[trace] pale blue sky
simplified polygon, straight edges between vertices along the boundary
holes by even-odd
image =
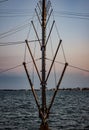
[[[89,0],[51,0],[52,5],[54,10],[54,16],[56,23],[60,36],[61,37],[65,52],[68,63],[75,66],[89,70]],[[15,34],[7,37],[2,38],[1,34],[10,30],[18,26],[30,23],[30,21],[34,13],[34,10],[38,1],[38,0],[9,0],[6,2],[0,3],[0,43],[2,42],[17,41],[24,41],[27,37],[28,32],[29,30],[29,26]],[[0,71],[10,68],[22,63],[23,62],[24,52],[24,48],[25,48],[24,44],[22,45],[3,47],[0,46]],[[29,87],[28,80],[27,82],[26,76],[24,73],[24,69],[25,68],[21,67],[20,68],[6,72],[7,73],[0,74],[0,88],[2,89],[6,89],[10,88],[11,89],[24,88],[28,89]],[[89,87],[89,73],[77,70],[72,68],[68,68],[61,87]],[[82,16],[78,18],[74,18],[72,14],[72,16],[68,15],[60,15],[60,12],[76,13],[78,16],[78,14],[87,15],[87,18],[86,18]],[[48,84],[48,87],[55,87],[54,82],[52,83],[53,74],[51,74]],[[36,75],[35,78],[35,82],[36,88],[39,88],[39,80],[38,82]],[[58,71],[59,69],[59,73],[60,73],[59,65],[56,65],[57,69],[56,71]],[[32,67],[30,64],[29,68],[31,71]],[[54,49],[56,46],[56,44],[53,43]],[[35,24],[37,27],[37,23],[35,20]],[[47,56],[51,55],[50,54],[49,51]],[[33,30],[31,34],[35,37],[33,34]],[[56,41],[56,37],[55,36],[54,41]],[[39,54],[37,51],[39,50],[37,48],[36,52]],[[21,17],[21,14],[25,16]],[[27,13],[28,16],[26,16],[26,13]],[[57,78],[58,80],[58,75]]]

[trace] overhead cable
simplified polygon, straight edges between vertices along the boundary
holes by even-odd
[[[11,31],[11,32],[8,32],[6,34],[3,35],[2,34],[0,35],[0,39],[4,38],[14,34],[24,29],[29,26],[29,23],[16,29],[17,30]],[[1,35],[2,35],[2,36]]]
[[[61,46],[63,55],[65,62],[66,64],[67,61],[64,49],[63,44],[62,42]],[[55,26],[57,34],[59,39],[61,39],[61,37],[57,27],[56,22],[55,21]],[[53,19],[54,21],[54,14],[52,12]]]
[[[89,17],[89,13],[81,13],[75,12],[63,11],[54,11],[54,13],[64,15],[79,16],[80,17]]]
[[[16,30],[21,28],[28,24],[31,24],[28,22],[32,19],[30,18],[28,19],[26,19],[23,23],[25,24],[20,24],[7,31],[3,33],[0,33],[0,37],[14,31],[16,31]]]
[[[61,17],[74,19],[80,19],[83,20],[81,19],[85,20],[89,20],[89,17],[81,17],[77,16],[79,17],[74,16],[62,15],[58,14],[60,15],[54,15],[57,17]]]
[[[4,42],[4,43],[2,42],[1,41],[0,46],[5,46],[16,45],[25,43],[25,41],[18,41],[14,42]],[[32,42],[38,42],[38,40],[29,40],[31,41],[27,41],[31,43]]]
[[[0,17],[21,17],[25,16],[23,17],[32,16],[32,14],[31,10],[27,9],[0,9]],[[61,17],[73,18],[78,19],[84,19],[88,20],[89,18],[89,13],[81,13],[77,12],[63,11],[54,11],[55,15]],[[0,2],[6,1],[8,0],[3,0]]]

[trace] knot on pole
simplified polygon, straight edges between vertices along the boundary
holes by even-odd
[[[41,46],[41,51],[44,51],[46,46],[44,45]]]
[[[47,82],[46,81],[42,81],[40,84],[44,86],[45,85],[47,85]]]
[[[65,66],[67,67],[69,65],[66,61]]]

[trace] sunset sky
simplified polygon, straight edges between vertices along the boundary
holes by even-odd
[[[38,0],[7,0],[9,1],[5,1],[1,2],[0,0],[0,89],[29,89],[29,84],[23,66],[1,73],[1,72],[22,64],[24,60],[25,44],[25,43],[17,45],[14,45],[2,46],[2,44],[8,44],[8,42],[12,42],[23,41],[28,38],[33,40],[33,38],[36,39],[36,37],[30,23],[31,20],[34,20],[34,23],[37,28],[38,33],[40,32],[39,36],[41,36],[41,34],[40,29],[39,29],[36,15],[34,15],[34,10],[37,4]],[[87,70],[89,70],[89,0],[51,0],[53,11],[52,21],[54,17],[54,20],[55,18],[57,28],[60,36],[62,40],[62,43],[66,57],[66,59],[70,66],[73,66]],[[64,86],[65,88],[70,87],[89,87],[89,72],[82,71],[71,67],[68,67],[61,85],[62,89]],[[54,28],[51,39],[54,41],[52,42],[54,51],[54,53],[58,43],[56,36],[57,35],[57,31],[54,26]],[[57,82],[60,74],[63,68],[63,66],[56,63],[55,62]],[[53,69],[47,85],[50,88],[55,87],[55,81],[53,81]],[[34,79],[35,83],[34,84],[35,88],[40,88],[40,84],[38,80],[37,76],[34,71]],[[61,48],[60,49],[57,56],[57,61],[59,58],[59,62],[64,62],[63,56]],[[41,58],[40,54],[41,52],[38,44],[37,43],[36,50],[36,58]],[[47,57],[52,59],[51,54],[51,48],[48,44],[47,53]],[[30,73],[32,78],[32,71],[33,67],[32,62],[28,67]],[[27,50],[27,61],[31,61],[31,59],[29,55]],[[50,64],[51,63],[47,61],[46,68],[48,70]],[[40,66],[40,61],[37,62],[39,70],[40,72],[41,70]],[[31,43],[32,50],[34,50],[33,43]],[[29,29],[31,29],[31,32],[29,33]],[[49,27],[52,23],[50,22]],[[29,34],[29,38],[28,37],[28,33]]]

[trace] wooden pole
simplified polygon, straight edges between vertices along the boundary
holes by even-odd
[[[42,112],[44,117],[44,121],[43,119],[42,122],[40,126],[40,130],[49,130],[49,128],[46,120],[47,118],[47,113],[46,98],[46,84],[45,80],[46,76],[46,64],[45,60],[46,52],[46,44],[45,46],[46,40],[46,0],[43,0],[42,3],[42,45],[41,49],[42,53],[42,83],[41,81],[42,89]]]
[[[45,43],[46,39],[45,41],[46,37],[46,1],[44,0],[42,2],[42,45],[41,49],[42,53],[42,83],[41,81],[42,87],[42,110],[44,117],[46,113],[46,84],[45,80],[46,74],[46,66],[45,62],[46,48]]]

